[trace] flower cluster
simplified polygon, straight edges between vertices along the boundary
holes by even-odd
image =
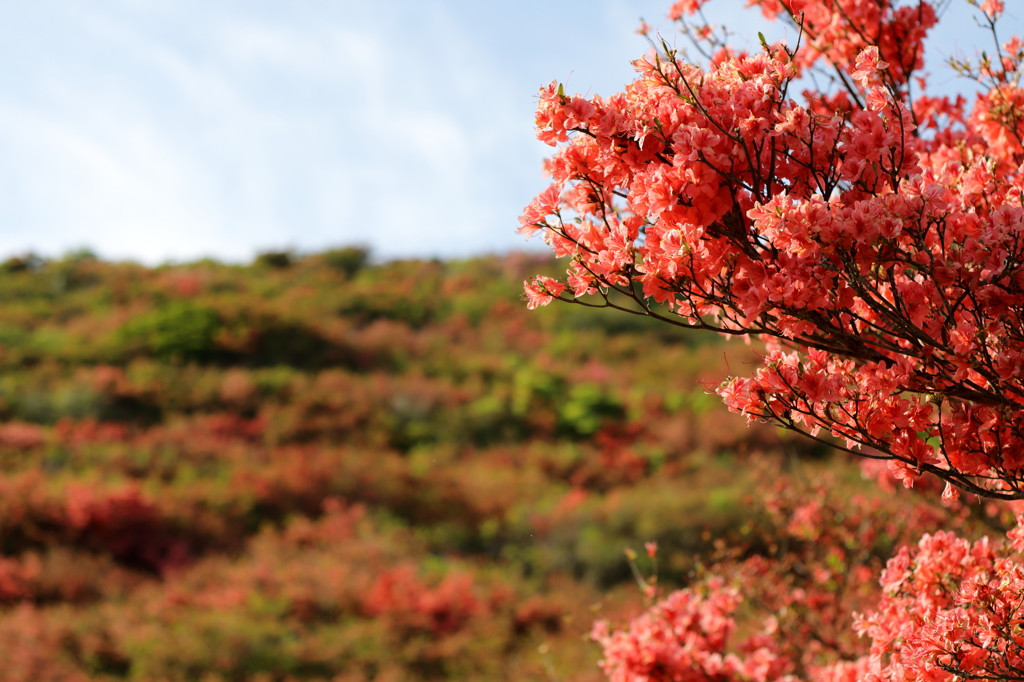
[[[1021,606],[1024,599],[1024,567],[1012,546],[990,542],[988,538],[972,543],[948,531],[922,537],[916,548],[903,547],[889,563],[882,575],[883,595],[875,610],[859,618],[855,628],[872,640],[869,668],[873,680],[923,679],[935,680],[1020,678],[1024,672],[1024,649],[1020,641]],[[1019,538],[1022,531],[1018,528],[1010,534]]]
[[[632,682],[636,680],[684,680],[696,682],[712,682],[717,680],[742,679],[757,682],[779,680],[790,666],[789,661],[777,651],[771,638],[763,634],[754,635],[739,646],[740,654],[726,652],[726,647],[735,627],[732,616],[741,601],[735,589],[725,587],[719,580],[711,580],[703,593],[691,589],[676,591],[631,622],[628,629],[612,633],[606,621],[596,622],[591,635],[604,649],[602,668],[613,682]]]

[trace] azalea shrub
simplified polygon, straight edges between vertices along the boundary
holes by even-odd
[[[1024,240],[1024,93],[1021,83],[1024,42],[1001,31],[1004,2],[967,0],[993,41],[974,57],[950,60],[973,97],[930,94],[924,69],[925,40],[948,3],[842,0],[750,0],[766,17],[790,24],[790,40],[738,48],[703,18],[704,0],[682,0],[668,13],[695,48],[689,54],[641,27],[653,47],[634,64],[638,77],[621,92],[607,97],[570,95],[556,82],[541,89],[537,113],[538,138],[557,149],[545,165],[553,183],[523,211],[520,232],[539,235],[568,266],[563,276],[544,274],[527,281],[525,298],[533,309],[557,300],[646,317],[677,327],[756,339],[764,348],[754,374],[730,376],[715,389],[726,405],[752,422],[772,424],[847,453],[885,464],[866,467],[872,476],[918,489],[913,504],[928,499],[960,515],[943,523],[925,523],[882,565],[862,554],[886,520],[852,503],[838,514],[813,501],[794,510],[787,531],[819,541],[818,555],[804,558],[793,544],[772,559],[718,563],[708,576],[682,591],[658,596],[647,611],[619,628],[600,620],[592,634],[604,649],[603,669],[612,680],[1019,679],[1024,672],[1021,501],[1024,497]],[[966,538],[960,525],[967,517],[989,526],[989,534]]]

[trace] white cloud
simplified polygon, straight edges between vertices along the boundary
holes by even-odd
[[[456,34],[434,35],[406,54],[387,47],[386,26],[364,27],[336,23],[283,25],[246,15],[219,17],[203,29],[198,46],[182,47],[197,36],[161,36],[114,13],[102,13],[90,23],[105,45],[133,66],[131,71],[91,74],[90,82],[74,83],[61,79],[34,105],[8,104],[0,144],[20,166],[20,220],[37,228],[6,242],[7,248],[32,247],[51,250],[61,234],[74,243],[88,242],[105,254],[152,260],[194,257],[211,252],[230,258],[245,258],[256,248],[288,245],[309,248],[347,241],[371,241],[382,254],[450,253],[485,248],[491,237],[481,232],[481,219],[494,214],[480,188],[481,154],[493,153],[495,135],[486,131],[500,116],[485,120],[468,101],[455,101],[477,74],[458,64],[474,46],[462,44]],[[494,83],[488,101],[475,108],[482,110],[497,104]],[[41,206],[40,195],[59,195],[60,201]],[[435,16],[431,30],[452,29]],[[430,78],[443,78],[440,94]],[[133,11],[147,13],[148,5],[134,5]]]

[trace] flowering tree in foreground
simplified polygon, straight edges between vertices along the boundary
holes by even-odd
[[[555,82],[541,90],[537,119],[540,139],[557,148],[546,167],[554,182],[523,211],[521,232],[540,235],[570,265],[564,279],[537,277],[525,286],[530,308],[560,300],[651,316],[675,325],[763,339],[768,348],[763,365],[753,376],[729,378],[717,391],[733,410],[816,438],[830,432],[841,449],[883,461],[908,488],[922,474],[944,480],[943,498],[952,505],[961,493],[1015,505],[1024,498],[1024,46],[1017,36],[1004,42],[997,29],[1005,6],[998,0],[968,0],[995,43],[973,60],[952,60],[952,65],[978,87],[975,99],[928,95],[923,71],[923,41],[949,1],[847,0],[751,0],[766,16],[791,23],[793,42],[737,52],[700,14],[704,0],[680,0],[669,11],[703,56],[696,64],[663,40],[634,64],[639,77],[622,92],[606,98],[570,96]],[[928,679],[1024,679],[1024,530],[1019,526],[1000,541],[967,542],[946,531],[924,536],[915,547],[899,550],[882,574],[882,593],[856,619],[856,630],[870,641],[869,650],[816,667],[799,664],[782,643],[803,633],[781,631],[774,621],[740,645],[728,645],[741,594],[718,579],[670,596],[618,633],[599,623],[594,636],[605,646],[605,671],[615,680]]]

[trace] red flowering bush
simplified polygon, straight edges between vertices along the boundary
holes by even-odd
[[[1023,176],[1015,105],[1021,53],[1016,38],[999,46],[1000,64],[983,59],[975,76],[989,89],[967,113],[961,100],[910,97],[911,79],[922,65],[923,39],[936,18],[929,2],[910,7],[884,2],[762,2],[765,13],[797,20],[808,46],[765,45],[755,56],[720,48],[707,68],[688,63],[668,45],[635,63],[639,76],[624,92],[608,98],[568,97],[557,83],[542,89],[537,118],[540,139],[560,147],[547,166],[555,182],[524,211],[521,232],[539,233],[571,264],[564,282],[543,276],[526,285],[531,308],[559,297],[588,305],[621,308],[682,326],[765,338],[769,351],[754,378],[734,377],[718,390],[732,410],[814,436],[824,429],[841,439],[848,450],[870,448],[910,481],[924,471],[938,476],[953,488],[1003,500],[1024,497],[1022,448],[1024,321],[1017,308],[1024,293]],[[800,78],[818,69],[831,70],[843,86],[830,92],[804,91],[802,104],[791,98]],[[985,5],[994,26],[999,5]],[[860,27],[877,27],[869,37]]]
[[[538,234],[569,264],[564,278],[540,275],[525,284],[530,309],[558,300],[647,316],[672,325],[758,339],[766,345],[761,367],[748,377],[731,377],[716,390],[730,408],[753,421],[769,422],[846,451],[887,462],[891,474],[910,488],[922,473],[943,483],[942,503],[997,528],[1024,497],[1024,45],[1017,36],[1001,41],[997,28],[1005,3],[969,0],[994,40],[994,50],[951,64],[982,90],[973,100],[926,94],[923,41],[938,19],[937,6],[924,0],[750,0],[769,18],[782,18],[793,26],[798,39],[738,53],[712,28],[694,20],[705,0],[676,2],[669,12],[707,60],[697,64],[663,41],[634,63],[638,76],[623,92],[607,97],[570,96],[555,82],[541,89],[537,117],[538,139],[558,148],[546,166],[553,183],[523,211],[521,233]],[[861,598],[848,602],[820,590],[844,572],[862,584],[877,560],[855,555],[865,534],[816,538],[830,551],[814,561],[791,563],[799,578],[788,582],[769,571],[778,589],[756,599],[771,619],[741,644],[727,644],[742,597],[758,594],[757,584],[734,586],[717,577],[663,599],[618,633],[599,623],[594,635],[605,650],[604,670],[613,680],[796,679],[1020,679],[1024,673],[1022,534],[1020,517],[1009,538],[966,540],[948,530],[932,531],[888,560],[878,591],[855,589]],[[811,502],[794,510],[790,532],[816,537],[823,525],[844,523]],[[836,606],[855,608],[859,647],[835,631],[842,618]],[[824,653],[807,661],[794,650],[793,639]],[[751,572],[723,564],[717,568],[739,579]],[[800,604],[815,612],[815,618],[791,618]]]

